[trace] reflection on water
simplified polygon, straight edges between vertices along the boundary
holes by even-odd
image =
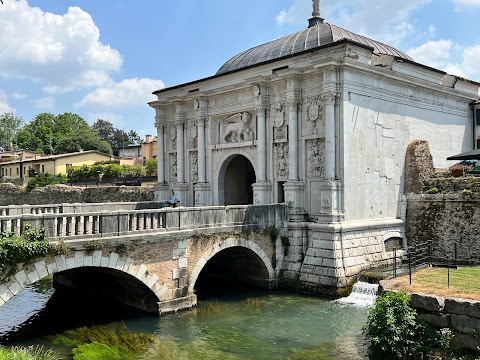
[[[51,287],[31,287],[0,308],[0,336],[12,339],[12,335],[22,333],[22,345],[42,343],[48,347],[54,347],[50,335],[85,325],[104,324],[122,319],[130,331],[154,333],[159,340],[149,351],[150,358],[159,358],[161,351],[179,354],[188,353],[184,358],[196,358],[196,354],[201,348],[205,355],[211,354],[210,358],[255,359],[365,359],[364,339],[360,334],[366,319],[366,309],[341,305],[324,299],[287,293],[269,293],[247,289],[224,289],[220,292],[204,295],[197,308],[159,318],[148,314],[128,313],[107,303],[103,305],[96,299],[79,298],[79,293],[73,299],[71,294],[55,294],[43,311],[38,312],[39,307],[53,292]],[[21,326],[16,322],[28,320],[28,324]],[[27,309],[28,314],[21,313],[20,309]]]

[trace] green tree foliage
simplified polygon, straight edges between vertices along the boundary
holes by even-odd
[[[16,142],[16,135],[21,126],[23,122],[22,118],[14,116],[13,113],[4,113],[0,115],[0,148],[7,150],[12,150],[11,145]]]
[[[56,145],[55,152],[60,153],[69,153],[76,152],[82,150],[88,151],[89,150],[96,150],[108,154],[112,154],[112,148],[108,142],[100,140],[93,131],[89,130],[83,130],[83,129],[78,132],[67,137],[60,139]]]
[[[157,173],[157,158],[151,158],[147,160],[146,161],[145,167],[146,169],[146,174],[149,176],[151,176]]]
[[[55,115],[48,113],[40,113],[33,120],[22,127],[17,134],[17,144],[19,148],[27,150],[35,151],[47,154],[52,154],[56,139],[53,139],[53,128],[55,121]]]
[[[410,297],[405,293],[401,293],[388,292],[378,298],[374,306],[370,309],[366,326],[363,328],[364,332],[370,341],[370,358],[374,360],[396,360],[407,355],[414,355],[422,345],[422,341],[416,337],[421,329],[416,320],[416,311],[409,306],[410,302]]]
[[[68,113],[61,114],[56,116],[50,113],[41,113],[30,122],[24,126],[18,131],[17,140],[18,147],[28,150],[37,151],[46,154],[58,154],[66,152],[61,148],[58,148],[58,144],[66,139],[74,137],[78,140],[78,135],[81,134],[89,139],[96,137],[95,133],[90,127],[86,121],[76,114]],[[81,148],[81,143],[76,146],[69,146],[74,151],[65,151],[68,152],[74,152]],[[106,150],[104,144],[102,150]]]
[[[137,132],[133,130],[127,132],[123,130],[114,127],[112,123],[106,120],[99,119],[91,126],[97,133],[98,137],[102,140],[107,142],[114,148],[122,148],[129,145],[135,144],[139,144],[141,140]]]

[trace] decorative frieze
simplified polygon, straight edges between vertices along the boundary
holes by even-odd
[[[314,178],[325,177],[325,139],[314,139],[306,141],[307,155],[307,163],[308,175],[310,178]]]
[[[170,172],[170,181],[172,182],[176,182],[177,180],[177,154],[175,153],[171,153],[169,154]]]
[[[275,144],[275,169],[277,178],[288,178],[289,172],[289,150],[288,143],[281,143]]]
[[[317,96],[304,99],[305,119],[307,120],[308,132],[315,135],[319,133],[318,126],[323,120],[323,112],[324,108],[322,104],[322,100],[321,96]]]
[[[272,107],[271,115],[273,120],[274,132],[274,137],[275,141],[282,140],[287,140],[287,129],[286,125],[287,121],[287,113],[285,107],[285,102],[279,102]]]
[[[191,170],[192,182],[196,183],[199,179],[198,174],[198,152],[191,152]]]

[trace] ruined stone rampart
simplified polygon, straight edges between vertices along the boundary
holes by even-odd
[[[26,204],[35,205],[73,203],[94,203],[117,202],[133,202],[154,201],[154,189],[151,187],[134,187],[116,186],[94,187],[73,187],[62,185],[52,185],[35,189],[27,194],[22,188],[8,183],[0,184],[0,206],[17,205],[22,205]]]

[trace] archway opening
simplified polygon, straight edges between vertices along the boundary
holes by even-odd
[[[256,177],[254,169],[250,161],[244,155],[236,155],[230,159],[223,175],[221,172],[220,176],[224,181],[219,181],[221,186],[223,182],[223,196],[225,205],[244,205],[253,204],[253,190],[252,186],[256,181]]]
[[[212,297],[220,296],[235,289],[244,290],[250,288],[269,288],[270,283],[268,269],[258,255],[250,249],[242,247],[233,247],[221,251],[215,255],[205,264],[196,281],[194,287],[199,300]]]
[[[56,273],[53,277],[48,277],[28,286],[11,299],[0,308],[0,320],[6,317],[8,321],[0,323],[0,342],[20,341],[25,338],[52,335],[63,331],[80,327],[107,324],[126,320],[130,318],[144,317],[151,313],[158,314],[158,298],[147,286],[134,277],[121,271],[108,268],[90,267],[81,267]]]

